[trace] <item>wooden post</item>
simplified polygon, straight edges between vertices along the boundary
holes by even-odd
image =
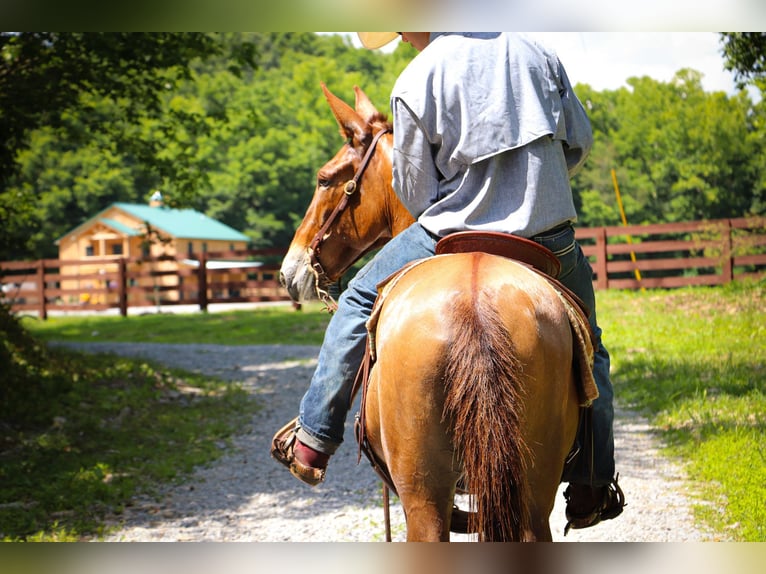
[[[200,254],[198,273],[198,299],[200,310],[207,313],[208,302],[207,291],[207,275],[206,266],[207,256],[204,252]]]
[[[733,236],[732,238],[733,230],[731,219],[726,219],[721,226],[721,230],[722,252],[721,256],[722,260],[722,279],[724,283],[733,282],[734,276]]]
[[[127,277],[127,263],[125,258],[120,258],[118,262],[118,298],[120,313],[121,316],[126,317],[128,313]]]
[[[598,230],[596,237],[596,261],[595,263],[597,279],[596,284],[597,289],[602,290],[608,289],[607,260],[607,243],[606,228],[603,227]]]
[[[45,264],[43,259],[37,261],[37,281],[39,305],[39,315],[42,320],[47,320],[47,309],[45,277]]]

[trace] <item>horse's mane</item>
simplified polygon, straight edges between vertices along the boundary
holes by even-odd
[[[371,128],[372,133],[376,133],[382,129],[386,129],[393,132],[393,125],[388,119],[386,115],[378,112],[369,119],[368,124]]]

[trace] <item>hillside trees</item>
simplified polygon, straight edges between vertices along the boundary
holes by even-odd
[[[193,207],[248,234],[257,247],[286,246],[312,195],[316,170],[335,153],[343,141],[319,87],[322,81],[337,95],[353,104],[353,85],[360,85],[382,112],[388,112],[388,96],[395,79],[416,52],[403,42],[390,54],[354,48],[340,36],[274,32],[253,34],[231,33],[212,36],[214,48],[187,54],[179,69],[146,69],[158,91],[152,92],[151,104],[135,106],[127,101],[132,91],[86,89],[61,113],[24,132],[26,149],[15,155],[14,172],[0,191],[0,215],[14,222],[17,249],[0,251],[0,258],[34,258],[56,255],[54,240],[113,201],[144,202],[158,188],[170,205]],[[625,89],[597,91],[586,85],[575,86],[591,117],[595,141],[591,157],[573,183],[581,226],[614,225],[620,222],[610,171],[616,169],[629,222],[642,223],[763,214],[766,209],[763,103],[753,104],[745,92],[733,95],[704,92],[699,73],[683,69],[668,83],[646,77],[630,79]],[[28,208],[24,218],[15,218],[8,210],[19,197]],[[142,35],[125,35],[122,40],[148,41]],[[134,78],[136,71],[129,71],[122,81]],[[132,67],[124,63],[114,74]]]
[[[596,93],[587,86],[577,87],[592,119],[595,142],[591,157],[575,183],[583,225],[618,224],[620,220],[609,170],[616,169],[628,221],[634,224],[734,217],[764,212],[758,189],[759,126],[753,122],[752,104],[744,91],[732,97],[720,92],[708,93],[703,90],[699,72],[681,69],[670,82],[662,82],[646,77],[628,79],[629,88]]]
[[[0,37],[0,141],[0,217],[4,223],[0,237],[0,260],[40,254],[35,247],[41,243],[34,236],[43,236],[49,245],[56,238],[46,226],[48,210],[40,210],[40,205],[47,203],[61,207],[63,195],[77,193],[65,178],[82,181],[90,177],[94,163],[121,164],[118,170],[139,166],[138,171],[154,173],[157,178],[180,182],[187,189],[197,185],[184,165],[164,163],[156,157],[164,140],[136,138],[136,127],[143,118],[154,118],[170,132],[175,130],[174,123],[196,119],[179,114],[167,114],[163,106],[166,94],[171,92],[180,80],[190,77],[190,62],[222,53],[223,47],[215,36],[201,33],[17,33],[1,32]],[[56,199],[48,201],[46,188],[38,188],[38,170],[43,170]],[[59,220],[76,212],[77,200],[72,200],[54,214]],[[232,60],[244,66],[247,52],[241,50],[230,54]],[[38,142],[49,152],[61,152],[61,159],[41,152]],[[125,177],[122,187],[132,188],[134,182]],[[51,182],[54,170],[62,176]],[[94,154],[98,159],[80,157]]]
[[[221,45],[211,56],[189,60],[185,75],[160,95],[157,114],[127,114],[109,97],[88,96],[91,105],[71,109],[57,125],[30,132],[29,141],[38,142],[18,157],[19,169],[5,188],[5,197],[32,196],[18,249],[0,253],[0,259],[56,256],[55,239],[113,201],[145,202],[154,189],[160,189],[169,204],[196,208],[248,234],[256,246],[286,245],[304,212],[313,189],[316,170],[343,144],[319,85],[323,81],[342,98],[353,100],[353,85],[360,85],[385,112],[391,83],[409,59],[354,49],[340,37],[303,33],[229,34],[218,36]],[[99,114],[98,124],[111,126],[110,130],[89,130],[93,114]]]

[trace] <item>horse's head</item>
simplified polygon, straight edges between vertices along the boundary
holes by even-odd
[[[410,224],[413,219],[396,197],[391,186],[392,170],[391,160],[392,138],[385,116],[376,109],[361,89],[355,87],[355,110],[334,95],[322,83],[322,88],[346,142],[333,158],[318,171],[315,192],[302,222],[297,230],[281,268],[280,280],[295,301],[325,298],[329,285],[338,280],[349,267],[367,252],[379,247]]]

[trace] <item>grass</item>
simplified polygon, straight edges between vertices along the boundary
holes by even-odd
[[[171,314],[149,314],[124,317],[116,316],[71,316],[49,317],[45,322],[29,316],[23,319],[23,324],[37,336],[47,340],[68,341],[148,342],[159,343],[197,343],[237,345],[260,344],[273,344],[320,345],[330,316],[319,304],[303,305],[303,311],[297,312],[289,305],[264,307],[251,310],[215,313]]]
[[[208,463],[221,455],[229,436],[247,421],[257,407],[238,386],[154,366],[149,363],[105,355],[88,356],[61,352],[51,352],[48,369],[67,373],[66,382],[50,400],[53,404],[53,415],[45,425],[12,425],[0,423],[0,541],[74,541],[105,535],[104,517],[119,515],[134,493],[151,491],[157,484],[177,480],[198,465]]]
[[[696,515],[723,538],[741,541],[766,541],[766,344],[766,283],[635,293],[611,292],[599,299],[599,314],[605,333],[605,341],[613,358],[613,378],[616,396],[622,403],[647,415],[666,441],[669,453],[685,461],[689,477],[698,487],[702,499],[695,507]]]
[[[694,288],[665,291],[630,292],[612,291],[597,293],[599,318],[611,356],[617,402],[646,414],[667,444],[669,454],[683,460],[690,479],[697,485],[700,497],[695,509],[698,518],[719,534],[717,538],[741,541],[766,541],[766,344],[766,282],[711,288]],[[241,344],[320,344],[328,316],[317,307],[298,312],[286,307],[243,312],[185,315],[152,315],[124,318],[52,318],[45,322],[26,319],[25,323],[36,335],[49,339],[79,341],[93,340]],[[82,480],[93,485],[115,470],[113,466],[99,467],[92,463],[83,466]]]

